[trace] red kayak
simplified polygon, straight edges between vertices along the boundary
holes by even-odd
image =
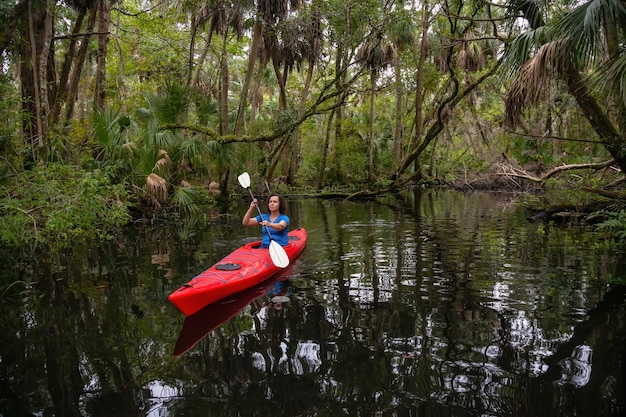
[[[277,284],[290,279],[293,271],[293,262],[289,266],[265,281],[250,288],[227,297],[215,303],[207,305],[197,312],[185,318],[182,329],[174,349],[174,356],[178,357],[189,350],[215,329],[235,316],[255,300],[270,293],[276,289]]]
[[[190,316],[204,307],[226,297],[256,285],[284,270],[272,262],[269,249],[260,248],[261,242],[256,240],[237,249],[212,266],[183,285],[169,295],[168,299],[186,316]],[[306,230],[302,227],[289,232],[289,244],[283,247],[291,263],[301,254],[305,247],[307,238]]]

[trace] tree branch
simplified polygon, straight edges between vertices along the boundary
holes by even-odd
[[[597,163],[577,164],[571,164],[558,166],[553,168],[541,176],[539,177],[534,176],[521,169],[510,166],[501,165],[502,171],[503,171],[500,175],[511,177],[526,179],[534,182],[541,183],[560,172],[568,170],[583,169],[600,169],[608,167],[615,163],[614,158],[606,161]]]
[[[591,193],[595,194],[612,199],[622,200],[626,200],[626,192],[611,191],[609,190],[598,189],[587,187],[581,187],[582,190]]]

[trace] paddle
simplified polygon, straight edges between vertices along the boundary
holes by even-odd
[[[267,232],[270,239],[269,252],[273,263],[277,266],[281,268],[286,268],[289,264],[289,259],[287,254],[282,246],[272,238],[269,227],[265,226]],[[241,186],[247,189],[251,197],[254,201],[254,196],[251,190],[250,185],[250,178],[249,173],[245,172],[238,176],[238,180]],[[262,217],[262,214],[258,204],[254,203],[260,216]]]

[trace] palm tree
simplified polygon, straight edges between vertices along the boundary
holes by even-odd
[[[305,82],[301,95],[298,118],[300,118],[304,111],[311,87],[314,69],[322,53],[323,36],[323,31],[321,25],[322,18],[321,11],[321,5],[319,0],[314,0],[310,11],[310,15],[302,29],[304,34],[304,38],[299,49],[300,54],[304,61],[308,64]],[[295,176],[298,165],[300,149],[300,128],[294,132],[294,138],[291,153],[294,157],[290,158],[290,164],[287,177],[288,182],[292,182]]]
[[[357,60],[361,62],[367,67],[370,72],[370,106],[369,113],[370,117],[369,124],[369,131],[367,144],[368,166],[368,181],[372,183],[374,169],[373,150],[375,119],[375,101],[378,76],[381,71],[396,62],[397,54],[394,45],[385,38],[382,30],[377,28],[365,43],[361,46],[357,52]]]
[[[403,97],[404,85],[402,78],[402,69],[399,58],[395,63],[394,67],[395,85],[395,119],[393,147],[393,161],[395,166],[399,163],[401,156],[401,150],[403,143],[404,119]],[[390,38],[397,50],[398,56],[409,46],[415,43],[415,37],[416,28],[407,12],[406,8],[400,8],[393,16],[393,20],[389,26],[389,30]]]
[[[320,6],[317,1],[302,15],[282,22],[272,54],[276,77],[281,80],[279,84],[280,89],[279,110],[284,114],[288,114],[286,91],[288,76],[294,69],[301,70],[306,62],[307,66],[306,78],[301,94],[296,117],[300,117],[303,113],[311,87],[314,69],[322,50],[322,34],[321,23],[322,19]],[[297,165],[299,150],[300,135],[297,129],[293,134],[285,136],[275,148],[270,158],[270,164],[266,177],[271,178],[279,158],[283,159],[283,173],[286,174],[288,183],[292,182]]]
[[[220,120],[219,127],[220,133],[224,135],[229,133],[229,115],[228,96],[230,75],[229,70],[227,50],[229,33],[232,31],[239,40],[244,32],[245,9],[250,6],[250,1],[210,0],[202,5],[193,16],[192,25],[192,38],[190,44],[188,86],[194,86],[198,85],[200,73],[212,42],[214,34],[221,35],[220,71],[221,75],[220,100]],[[199,30],[208,24],[207,39],[193,71],[193,60],[195,44],[195,39]]]
[[[531,29],[515,38],[506,52],[504,63],[509,75],[514,77],[506,98],[506,112],[508,124],[515,125],[520,122],[523,110],[546,98],[545,92],[549,90],[549,81],[556,80],[562,82],[598,136],[602,144],[622,171],[626,174],[626,83],[626,51],[621,47],[626,39],[626,8],[623,2],[618,0],[590,0],[576,6],[562,17],[555,17],[546,22],[540,17],[545,3],[536,1],[513,1],[509,6],[514,16],[521,14],[528,19]]]
[[[105,106],[106,90],[106,71],[107,51],[109,39],[109,30],[111,14],[111,9],[118,0],[98,0],[97,4],[98,12],[97,29],[98,33],[97,37],[98,41],[97,52],[96,78],[95,82],[96,88],[94,95],[94,103],[95,107],[102,110]]]
[[[276,25],[289,15],[290,10],[295,9],[299,6],[301,0],[256,0],[256,14],[253,26],[252,35],[252,42],[249,54],[246,74],[244,83],[242,87],[238,112],[234,131],[235,135],[239,135],[243,128],[243,124],[248,103],[248,95],[254,72],[254,68],[257,61],[262,42],[264,42],[264,48],[272,59],[276,58],[279,50],[274,47],[278,44],[276,37]],[[283,81],[280,75],[277,72],[277,80],[279,84]],[[278,64],[281,61],[277,58],[274,63]],[[264,68],[259,68],[260,72]]]

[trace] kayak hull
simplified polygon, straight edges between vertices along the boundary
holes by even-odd
[[[186,316],[190,316],[210,304],[263,282],[283,270],[272,262],[268,248],[260,248],[261,241],[255,241],[242,246],[229,254],[221,260],[186,283],[182,285],[168,296],[169,301]],[[301,254],[305,247],[307,238],[307,233],[303,227],[289,232],[289,244],[283,247],[291,263]]]

